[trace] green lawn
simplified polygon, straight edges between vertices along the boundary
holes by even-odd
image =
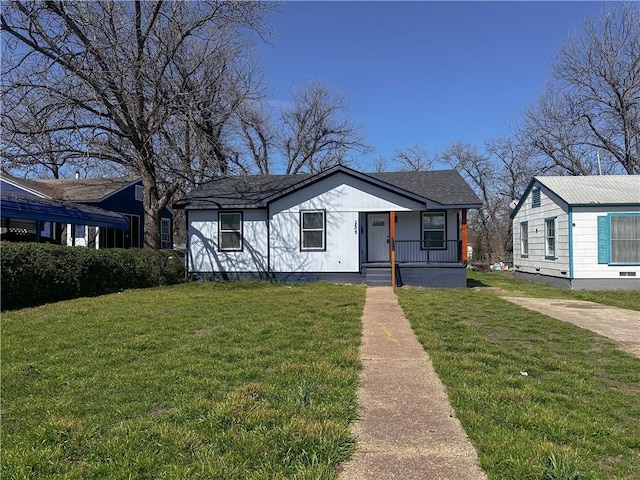
[[[193,283],[171,287],[125,292],[121,294],[70,301],[2,314],[2,432],[1,478],[113,478],[217,479],[335,478],[335,466],[349,457],[355,445],[348,426],[357,415],[356,392],[360,365],[358,355],[365,290],[361,287],[318,284],[294,286],[263,283]]]
[[[419,339],[423,344],[447,390],[458,417],[478,451],[481,464],[491,480],[560,479],[638,479],[640,470],[640,360],[618,350],[613,342],[588,331],[522,308],[499,298],[491,291],[470,289],[433,290],[419,289],[396,289],[399,300]],[[492,274],[473,274],[474,279],[513,291],[521,287]],[[541,296],[554,295],[575,295],[569,291],[552,292],[546,288]]]
[[[358,356],[365,288],[354,286],[318,284],[290,285],[263,283],[205,283],[201,282],[64,302],[2,314],[1,479],[21,478],[312,479],[335,478],[335,468],[352,454],[354,445],[349,426],[358,414],[356,394],[360,364]],[[497,298],[501,291],[521,295],[594,300],[633,308],[638,306],[637,292],[575,292],[516,282],[501,273],[471,273],[470,284],[498,289],[396,289],[402,306],[432,360],[490,479],[636,479],[640,468],[640,360],[619,351],[613,343],[590,332],[522,308]]]
[[[468,286],[490,286],[503,291],[498,293],[506,293],[513,296],[521,296],[539,298],[568,299],[590,301],[618,307],[640,311],[640,290],[624,291],[584,291],[553,287],[541,284],[535,284],[530,282],[515,280],[511,272],[480,272],[468,271]]]

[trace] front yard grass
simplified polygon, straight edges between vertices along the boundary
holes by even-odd
[[[520,296],[536,298],[548,298],[589,301],[617,307],[640,311],[640,290],[611,290],[595,291],[573,290],[528,282],[514,279],[512,272],[479,272],[467,270],[468,282],[469,286],[488,286],[496,288],[506,294],[513,296]]]
[[[365,289],[361,287],[326,285],[285,285],[262,283],[193,283],[173,287],[126,291],[121,294],[70,301],[6,313],[2,317],[2,392],[2,453],[0,478],[109,478],[223,479],[335,478],[335,467],[350,456],[355,446],[348,424],[357,416],[358,354]]]
[[[492,480],[535,479],[637,479],[640,466],[640,360],[618,350],[612,341],[580,328],[519,307],[484,291],[468,289],[437,290],[396,289],[404,312],[432,360],[438,374],[447,388],[449,397],[468,435],[477,449],[482,467]]]

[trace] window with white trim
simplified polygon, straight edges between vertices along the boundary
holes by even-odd
[[[72,225],[73,235],[75,239],[83,239],[85,236],[85,225]]]
[[[222,251],[238,251],[242,250],[242,212],[219,212],[219,222],[218,249]]]
[[[141,185],[135,185],[135,186],[134,194],[135,200],[142,202],[144,199],[144,193],[143,186]]]
[[[171,248],[171,219],[167,218],[161,218],[161,248]]]
[[[316,211],[300,211],[301,239],[301,250],[325,250],[326,229],[325,218],[325,211],[320,210]]]
[[[528,222],[522,222],[520,225],[520,253],[522,257],[527,257],[529,252],[528,226]]]
[[[446,212],[423,212],[422,215],[422,249],[446,249]]]
[[[556,218],[549,218],[545,220],[545,258],[552,259],[556,259]]]

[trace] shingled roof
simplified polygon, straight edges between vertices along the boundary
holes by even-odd
[[[393,172],[364,174],[343,166],[338,166],[316,175],[306,174],[284,175],[251,175],[228,177],[215,179],[198,187],[174,204],[174,208],[199,209],[263,208],[271,201],[339,172],[358,178],[372,184],[419,201],[430,201],[446,206],[453,207],[480,208],[482,203],[477,196],[456,170],[448,170],[417,172]]]
[[[34,180],[23,179],[5,175],[9,180],[16,184],[38,193],[50,199],[84,203],[98,202],[106,197],[127,186],[138,181],[140,178],[130,177],[106,178],[50,179]]]
[[[92,178],[45,180],[39,182],[57,191],[56,199],[77,202],[99,202],[105,197],[139,180],[133,177],[121,177],[119,178]]]

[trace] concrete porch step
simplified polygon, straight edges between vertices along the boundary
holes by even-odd
[[[391,274],[391,270],[389,267],[377,268],[372,268],[368,267],[365,272],[366,278],[366,284],[369,286],[390,286],[392,281]]]

